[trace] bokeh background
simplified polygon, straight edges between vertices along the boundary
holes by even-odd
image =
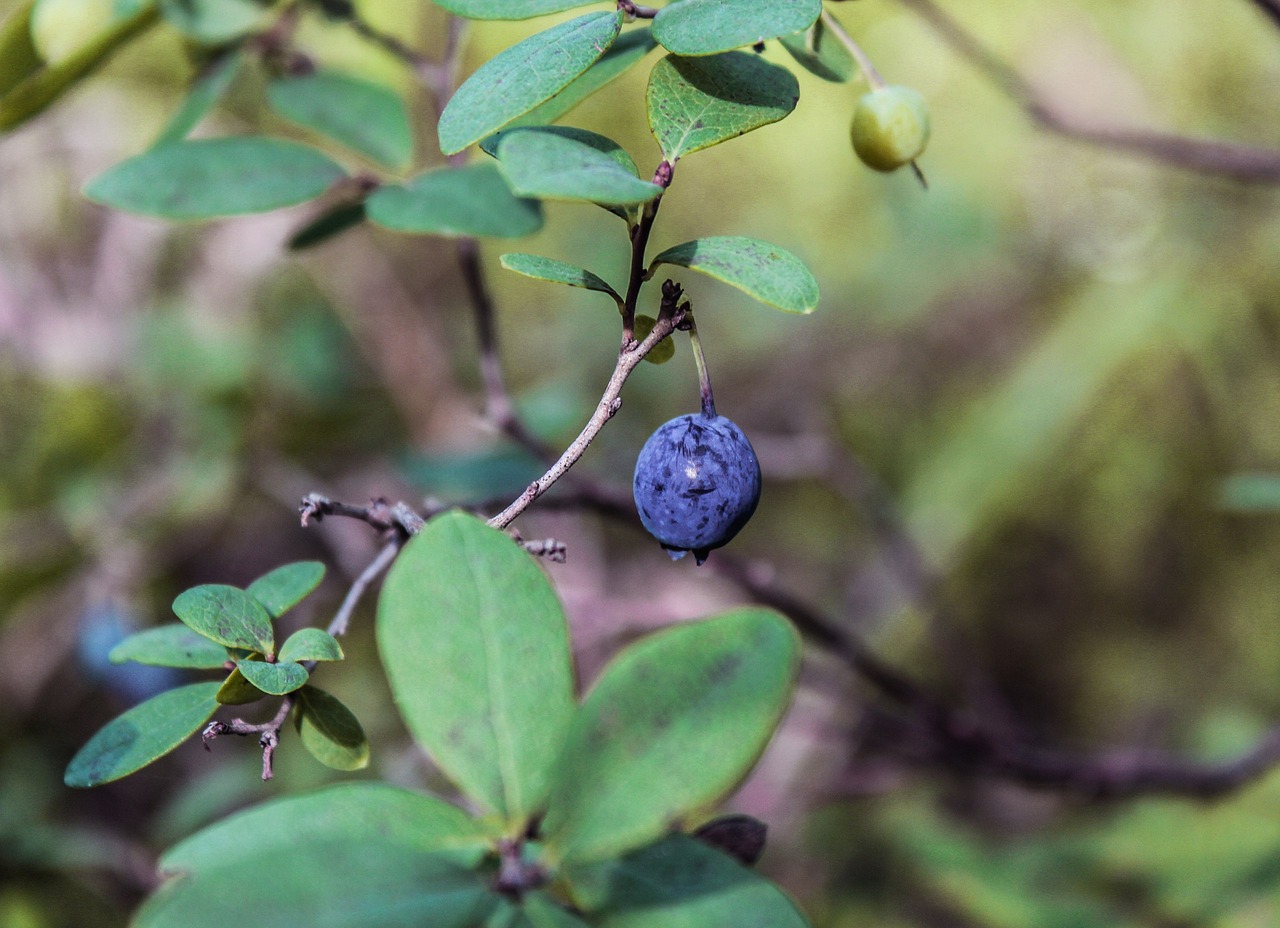
[[[779,243],[811,265],[824,295],[812,317],[785,316],[711,280],[687,278],[721,408],[752,436],[767,477],[754,522],[704,569],[672,561],[626,521],[537,505],[518,523],[525,536],[564,540],[569,561],[548,567],[571,613],[583,681],[629,636],[746,600],[728,563],[815,606],[921,685],[1012,739],[1071,752],[1226,761],[1253,746],[1280,709],[1280,283],[1280,193],[1040,132],[1013,101],[907,8],[886,0],[830,5],[890,81],[919,88],[934,112],[925,193],[908,174],[876,175],[857,164],[846,131],[860,85],[832,85],[800,72],[802,102],[787,120],[681,162],[653,235],[657,249],[703,234],[743,234]],[[158,29],[38,120],[0,139],[0,928],[119,925],[152,885],[157,851],[229,810],[333,779],[285,733],[274,782],[262,784],[255,745],[223,738],[207,754],[193,743],[123,782],[80,794],[62,787],[65,762],[102,723],[173,678],[107,664],[105,654],[123,634],[167,620],[172,597],[196,582],[243,583],[290,559],[324,559],[331,575],[300,621],[323,623],[377,547],[368,527],[335,519],[300,529],[296,501],[312,489],[359,504],[371,497],[468,503],[516,493],[538,468],[483,420],[475,334],[452,243],[359,227],[312,250],[289,254],[283,244],[313,214],[305,207],[253,218],[183,226],[109,212],[80,197],[84,181],[146,146],[178,104],[193,68],[179,39]],[[822,926],[1245,928],[1280,924],[1280,776],[1262,776],[1212,802],[1151,794],[1101,802],[1069,789],[1033,789],[902,744],[899,711],[834,656],[813,645],[796,705],[757,773],[729,805],[769,820],[772,840],[762,864]],[[1280,31],[1247,0],[996,1],[945,6],[1059,110],[1079,121],[1280,147]],[[618,284],[627,264],[625,227],[592,207],[548,204],[545,230],[525,240],[482,244],[509,383],[532,430],[562,448],[587,418],[613,366],[619,327],[609,299],[516,277],[497,266],[502,251],[530,251],[582,264]],[[368,776],[448,791],[407,738],[388,698],[371,634],[371,601],[358,614],[344,665],[324,669],[324,685],[356,710],[375,746]],[[581,468],[625,490],[642,440],[663,420],[697,408],[697,382],[687,343],[671,364],[640,369]],[[407,95],[419,132],[415,171],[437,162],[431,100],[399,62],[337,26],[307,22],[297,42],[320,62],[384,81]],[[566,118],[620,140],[645,171],[660,158],[645,125],[642,65]],[[264,108],[261,74],[249,69],[198,134],[297,133]],[[362,15],[429,54],[441,47],[443,15],[417,0],[364,0]],[[476,25],[467,37],[466,68],[550,22]]]

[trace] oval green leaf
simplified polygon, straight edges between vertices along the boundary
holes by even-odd
[[[361,725],[352,712],[333,695],[308,684],[298,690],[296,696],[295,725],[304,746],[319,762],[333,769],[348,771],[363,769],[369,761],[369,745]]]
[[[120,163],[92,180],[85,188],[85,195],[99,203],[129,212],[172,219],[203,219],[267,211],[297,204],[318,197],[345,175],[343,169],[322,153],[298,143],[259,137],[241,137],[184,141],[164,145]]]
[[[183,140],[216,105],[222,99],[233,82],[243,61],[243,56],[238,49],[230,49],[216,56],[205,66],[192,83],[182,104],[166,125],[151,147],[155,147]]]
[[[794,255],[770,243],[738,236],[719,236],[693,240],[666,250],[653,259],[650,270],[661,264],[681,266],[698,271],[730,285],[763,302],[788,312],[807,314],[814,310],[819,300],[819,286],[808,268]]]
[[[387,576],[378,605],[377,640],[393,694],[411,733],[466,795],[513,824],[523,823],[545,803],[550,774],[573,713],[573,680],[565,617],[549,582],[534,560],[504,534],[469,515],[452,511],[433,520],[405,546]]]
[[[205,637],[222,645],[271,654],[274,642],[270,616],[258,600],[245,591],[228,585],[208,584],[189,589],[177,597],[172,606],[174,613],[184,624]]]
[[[108,658],[113,664],[131,661],[147,665],[197,669],[222,669],[228,660],[226,648],[183,625],[175,623],[146,630],[130,636],[112,649]]]
[[[709,55],[753,44],[808,28],[822,13],[822,0],[679,0],[659,10],[653,22],[652,31],[659,44],[678,55],[693,56]]]
[[[780,43],[802,67],[823,80],[836,83],[849,81],[855,73],[856,64],[849,50],[825,26],[820,17],[809,29],[780,37]]]
[[[478,164],[430,171],[419,175],[403,186],[384,186],[375,191],[365,203],[368,219],[393,231],[454,236],[487,236],[505,238],[521,237],[536,231],[543,225],[541,208],[537,201],[515,197],[495,164]]]
[[[272,619],[277,619],[300,602],[320,584],[325,574],[325,565],[317,561],[301,561],[281,566],[256,579],[246,588],[246,592],[260,603]]]
[[[206,45],[220,45],[242,37],[265,26],[271,15],[270,5],[252,0],[158,0],[160,12],[169,23],[189,38]]]
[[[306,76],[277,78],[267,87],[267,99],[271,107],[284,118],[333,140],[391,169],[401,169],[409,163],[412,155],[413,141],[409,116],[404,103],[398,95],[383,85],[332,71],[321,70]]]
[[[271,928],[422,928],[469,928],[482,922],[495,900],[474,868],[483,856],[488,842],[479,825],[462,811],[430,797],[382,784],[356,783],[274,801],[230,817],[180,843],[161,858],[160,867],[167,874],[177,874],[143,905],[134,922],[135,928],[225,928],[227,924],[264,925],[263,904],[269,904]],[[259,893],[227,889],[261,885],[264,874],[270,874],[270,903]]]
[[[65,772],[64,781],[68,787],[86,788],[117,780],[153,762],[173,750],[209,719],[218,706],[214,696],[220,685],[216,682],[202,682],[176,688],[160,694],[132,708],[103,727],[76,753]]]
[[[236,662],[237,669],[246,680],[259,690],[270,695],[282,696],[297,690],[307,682],[309,675],[306,669],[300,664],[292,661],[271,663],[259,660],[245,659]]]
[[[216,693],[216,701],[221,705],[242,705],[252,703],[264,698],[266,694],[250,683],[237,667],[225,679]]]
[[[671,627],[629,646],[607,667],[577,713],[557,769],[543,829],[549,854],[567,862],[593,861],[628,851],[665,833],[684,816],[725,796],[747,773],[765,747],[790,700],[799,661],[799,640],[789,623],[778,614],[764,609],[742,609],[708,620]]]
[[[497,151],[499,167],[516,195],[549,199],[578,200],[613,206],[627,206],[650,202],[663,193],[663,188],[656,184],[642,180],[610,154],[593,145],[550,131],[529,128],[511,132],[501,140]]]
[[[280,661],[333,661],[342,660],[344,656],[339,642],[328,632],[319,628],[309,627],[300,629],[294,633],[285,641],[278,656]]]
[[[622,20],[621,12],[598,12],[579,17],[539,33],[502,52],[480,67],[459,87],[442,114],[438,124],[439,146],[445,154],[453,154],[480,140],[558,93],[602,56],[617,38]]]
[[[499,261],[504,268],[531,278],[607,293],[621,304],[622,298],[607,282],[592,272],[574,265],[554,259],[526,253],[509,253],[500,256]]]
[[[533,928],[589,928],[588,924],[542,893],[529,893],[522,901],[521,908],[528,924]]]
[[[651,130],[666,158],[673,162],[684,155],[716,145],[782,119],[794,110],[799,98],[798,82],[789,70],[771,64],[750,53],[733,52],[708,58],[665,57],[655,65],[651,73],[647,93],[648,116]]]
[[[576,8],[599,2],[599,0],[435,0],[436,5],[450,12],[467,18],[485,20],[520,20]]]

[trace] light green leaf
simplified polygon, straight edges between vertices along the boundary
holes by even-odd
[[[521,904],[524,916],[531,928],[589,928],[587,923],[573,915],[560,905],[542,893],[535,892],[525,896]]]
[[[822,13],[821,0],[681,0],[659,10],[651,28],[657,42],[675,54],[689,56],[708,55],[750,45],[808,28]]]
[[[295,725],[304,746],[319,762],[333,769],[351,771],[366,768],[369,758],[369,744],[360,723],[349,709],[335,696],[308,684],[296,692]]]
[[[243,56],[238,49],[231,49],[218,55],[195,78],[182,104],[167,124],[151,147],[155,147],[183,140],[216,105],[223,98],[233,82],[243,61]]]
[[[668,56],[659,61],[651,72],[647,93],[647,105],[650,128],[666,158],[673,162],[683,156],[721,143],[782,119],[794,109],[799,99],[798,81],[790,71],[771,64],[750,53],[733,52],[708,58],[683,58]]]
[[[172,607],[175,614],[184,624],[205,637],[223,645],[271,654],[274,642],[270,616],[258,600],[245,591],[231,586],[210,584],[189,589],[176,598]]]
[[[309,675],[306,669],[300,664],[292,661],[271,663],[265,661],[248,659],[236,661],[237,669],[248,682],[266,694],[279,696],[288,694],[298,689],[307,682]]]
[[[122,162],[92,180],[85,188],[86,196],[105,205],[135,213],[173,219],[203,219],[267,211],[315,199],[345,175],[341,167],[313,148],[282,140],[257,137],[237,137],[176,142],[162,146]]]
[[[640,179],[614,157],[597,147],[547,130],[527,128],[511,132],[502,139],[498,148],[499,166],[515,194],[544,199],[580,200],[613,206],[635,205],[651,201],[663,193],[663,187]]]
[[[368,218],[379,225],[396,231],[454,236],[488,236],[506,238],[520,237],[536,231],[542,226],[541,206],[535,201],[516,197],[510,190],[495,164],[479,164],[455,168],[438,169],[417,176],[403,186],[384,186],[375,191],[366,202]]]
[[[736,236],[718,236],[693,240],[666,250],[653,259],[650,270],[661,264],[681,266],[698,271],[737,288],[763,302],[789,312],[808,314],[813,311],[819,300],[818,285],[810,271],[798,258],[777,246],[758,240]]]
[[[388,168],[399,169],[407,165],[412,155],[413,141],[408,111],[400,97],[383,85],[335,72],[322,70],[303,77],[283,77],[272,81],[267,88],[267,98],[271,107],[283,117],[336,141]]]
[[[280,661],[336,661],[344,658],[340,644],[331,634],[319,628],[307,627],[298,630],[289,637],[282,647],[278,656]]]
[[[801,66],[819,78],[831,82],[847,82],[854,76],[856,64],[849,50],[825,26],[820,17],[809,29],[780,37],[781,44]]]
[[[112,649],[108,659],[113,663],[132,661],[146,665],[201,669],[222,669],[228,660],[226,648],[183,625],[175,623],[150,629],[131,635]]]
[[[533,132],[564,138],[580,143],[609,156],[620,166],[634,176],[638,171],[636,164],[629,154],[615,141],[592,131],[570,126],[520,126],[503,129],[483,139],[479,144],[482,151],[498,159],[499,145],[509,137],[517,134]]]
[[[623,19],[621,12],[598,12],[579,17],[539,33],[502,52],[477,69],[458,89],[443,112],[438,124],[439,143],[444,154],[453,154],[480,140],[559,92],[600,58],[616,39]]]
[[[590,271],[558,260],[525,253],[509,253],[500,256],[499,260],[502,267],[532,278],[606,293],[612,296],[616,301],[621,302],[622,298],[606,281]]]
[[[534,560],[503,533],[466,514],[453,511],[430,521],[404,548],[388,574],[378,605],[377,634],[379,648],[395,699],[412,734],[462,791],[483,807],[498,813],[515,826],[542,808],[548,790],[550,770],[558,754],[573,711],[573,679],[564,614],[548,580]]]
[[[325,574],[325,565],[317,561],[301,561],[279,567],[258,578],[246,588],[246,592],[255,598],[264,608],[272,619],[278,619],[318,587]]]
[[[202,682],[176,688],[160,694],[132,708],[103,727],[76,753],[67,768],[64,781],[68,787],[86,788],[117,780],[153,762],[173,750],[209,719],[218,706],[214,696],[220,685],[215,682]]]
[[[276,928],[474,928],[496,904],[481,874],[473,870],[485,853],[488,841],[477,823],[460,810],[430,797],[381,784],[355,783],[274,801],[227,818],[181,843],[161,858],[161,871],[176,875],[145,903],[133,922],[135,928],[225,928],[226,924],[269,925]],[[227,889],[263,885],[264,875],[269,875],[269,902],[262,893]],[[269,918],[264,920],[264,905],[269,905]]]
[[[728,857],[685,835],[674,835],[619,859],[575,869],[566,874],[577,900],[592,913],[593,923],[601,928],[807,928],[808,923],[789,898],[770,882]]]
[[[237,667],[228,676],[221,685],[216,694],[216,701],[222,705],[242,705],[255,702],[267,695],[248,681]]]
[[[220,45],[242,37],[266,26],[271,15],[270,5],[250,0],[158,0],[160,11],[168,22],[189,38],[206,45]]]
[[[468,18],[484,20],[520,20],[589,5],[600,0],[435,0],[435,4],[448,11]]]
[[[27,0],[17,8],[13,10],[0,26],[0,98],[42,67],[43,62],[32,41],[30,27],[32,11],[36,0]]]
[[[719,800],[745,776],[767,744],[790,699],[799,662],[799,637],[783,617],[764,609],[741,609],[709,620],[670,627],[627,647],[605,670],[576,715],[556,771],[543,829],[549,856],[568,862],[594,861],[628,851],[662,835],[692,811]]]

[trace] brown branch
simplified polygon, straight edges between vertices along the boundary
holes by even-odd
[[[272,779],[274,754],[279,742],[279,734],[293,706],[293,696],[285,696],[281,702],[275,716],[267,722],[259,723],[250,723],[238,718],[234,719],[229,722],[215,721],[206,725],[201,734],[202,742],[206,750],[210,750],[210,742],[221,736],[231,734],[240,736],[259,735],[259,744],[262,749],[262,772],[261,777],[264,781]]]
[[[375,558],[351,585],[339,609],[327,629],[328,633],[336,638],[344,635],[348,629],[350,618],[367,589],[382,573],[388,569],[398,554],[403,543],[402,538],[396,537],[387,543]]]

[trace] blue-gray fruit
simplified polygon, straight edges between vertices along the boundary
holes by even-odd
[[[649,437],[638,457],[634,479],[634,498],[643,525],[676,559],[691,550],[701,565],[711,550],[725,545],[742,529],[756,509],[761,489],[761,473],[756,455],[744,433],[734,422],[722,416],[699,413],[680,416],[663,424]]]

